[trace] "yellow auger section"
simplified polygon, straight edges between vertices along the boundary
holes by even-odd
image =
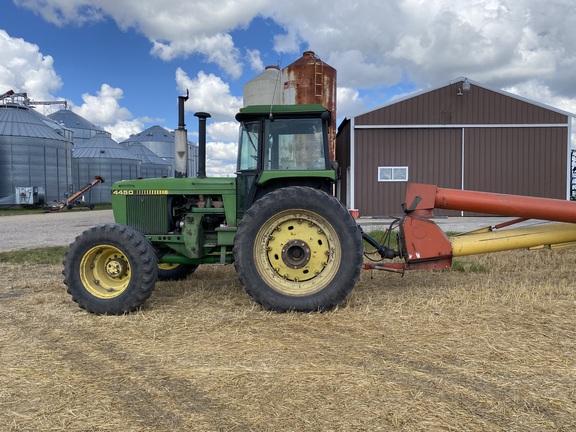
[[[526,227],[479,233],[468,233],[452,237],[449,239],[451,243],[454,257],[518,249],[531,248],[540,248],[545,246],[556,247],[576,241],[576,224],[568,223],[547,223]]]

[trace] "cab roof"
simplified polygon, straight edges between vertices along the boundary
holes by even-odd
[[[241,108],[239,113],[236,114],[236,119],[239,121],[245,120],[246,118],[260,115],[286,116],[293,115],[320,114],[328,110],[321,104],[296,104],[294,105],[252,105]]]

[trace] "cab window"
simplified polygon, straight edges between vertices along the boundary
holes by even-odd
[[[324,147],[323,123],[321,119],[303,119],[285,119],[267,120],[265,124],[264,157],[264,169],[269,170],[322,170],[327,169],[327,162]]]

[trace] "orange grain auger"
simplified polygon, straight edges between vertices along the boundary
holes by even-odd
[[[390,230],[398,228],[398,245],[396,250],[379,244],[362,232],[363,238],[376,249],[383,259],[398,257],[405,259],[403,263],[364,263],[364,269],[376,269],[397,272],[412,269],[447,269],[451,267],[453,257],[526,248],[531,249],[546,247],[556,248],[576,245],[576,202],[554,199],[460,190],[440,188],[434,185],[412,183],[408,185],[404,207],[405,215],[393,223]],[[449,237],[432,220],[434,209],[446,209],[514,217],[518,218],[508,222]],[[529,220],[549,221],[531,226],[508,229],[509,226]]]
[[[94,186],[99,183],[104,183],[104,179],[99,176],[95,176],[95,178],[85,186],[81,189],[74,193],[70,196],[64,201],[54,205],[47,208],[47,211],[60,211],[65,207],[69,209],[73,207],[78,199]]]

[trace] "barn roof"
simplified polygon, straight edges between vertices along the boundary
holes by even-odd
[[[454,84],[466,81],[472,85],[524,102],[570,117],[576,117],[576,114],[565,111],[545,104],[540,102],[511,93],[498,88],[489,86],[485,84],[472,80],[466,77],[458,77],[444,84],[431,88],[422,90],[396,98],[384,104],[356,114],[345,118],[345,120],[356,117],[405,101],[440,89]]]

